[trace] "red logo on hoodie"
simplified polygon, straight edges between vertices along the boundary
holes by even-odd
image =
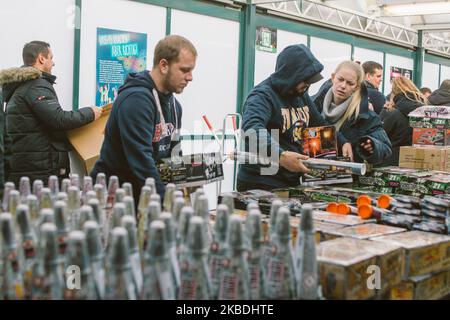
[[[152,142],[155,143],[160,141],[161,140],[162,130],[162,124],[160,123],[155,126],[155,130],[153,140]]]

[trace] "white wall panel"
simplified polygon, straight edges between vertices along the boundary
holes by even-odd
[[[428,62],[424,62],[423,70],[422,75],[422,87],[429,87],[432,91],[436,90],[439,86],[439,64],[430,63]]]
[[[397,67],[412,70],[414,75],[414,69],[413,71],[414,63],[413,59],[395,55],[387,54],[386,57],[385,73],[384,86],[384,94],[387,95],[389,94],[391,90],[392,85],[391,87],[390,77],[391,67]]]

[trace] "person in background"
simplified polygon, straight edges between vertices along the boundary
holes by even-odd
[[[159,41],[154,52],[153,69],[135,73],[130,73],[121,87],[112,108],[105,130],[105,138],[101,149],[100,156],[91,173],[93,180],[100,173],[105,173],[107,177],[117,175],[121,183],[128,182],[132,183],[134,198],[138,199],[146,178],[151,177],[155,178],[157,193],[164,199],[165,188],[157,168],[157,162],[164,158],[170,158],[174,149],[179,143],[177,135],[181,127],[182,109],[174,94],[180,94],[193,78],[193,71],[196,64],[197,52],[193,44],[186,38],[176,35],[170,35]]]
[[[382,81],[383,73],[383,69],[382,65],[376,62],[372,61],[365,61],[362,65],[364,72],[364,81],[367,88],[369,102],[372,106],[375,113],[379,114],[382,110],[386,102],[386,98],[379,90]]]
[[[53,53],[48,43],[40,41],[33,41],[24,45],[22,54],[24,66],[19,68],[12,68],[0,71],[0,86],[3,86],[3,97],[6,104],[6,126],[9,143],[8,150],[9,155],[7,180],[14,182],[18,187],[21,176],[28,176],[31,181],[39,179],[47,183],[49,175],[55,175],[62,179],[69,176],[70,166],[68,153],[71,149],[65,132],[85,125],[99,118],[102,112],[101,108],[95,107],[82,108],[77,111],[66,111],[61,108],[54,86],[57,77],[52,75],[53,61]]]
[[[326,121],[335,126],[338,132],[344,136],[344,141],[342,147],[342,156],[349,157],[352,161],[359,162],[367,161],[367,162],[375,165],[381,163],[391,155],[391,144],[382,126],[381,120],[377,114],[369,109],[368,93],[364,81],[364,73],[362,67],[358,64],[352,61],[344,61],[338,65],[335,71],[331,76],[332,84],[328,89],[322,99],[316,98],[314,101],[318,107]]]
[[[392,85],[391,100],[387,104],[386,108],[381,112],[380,116],[383,122],[383,127],[389,137],[392,144],[392,154],[385,162],[386,165],[398,166],[399,162],[399,152],[401,146],[410,146],[412,143],[412,129],[409,124],[408,114],[417,108],[422,106],[428,104],[428,100],[414,84],[412,81],[405,77],[401,76],[393,79]]]
[[[428,99],[429,97],[432,93],[431,89],[427,87],[422,87],[421,89],[420,87],[420,92],[422,93],[424,97]]]
[[[443,106],[450,106],[450,79],[447,79],[442,82],[439,88],[440,89],[435,90],[428,98],[429,103],[430,105]]]
[[[364,82],[368,92],[369,108],[371,110],[378,114],[380,113],[384,106],[386,102],[386,97],[379,91],[379,87],[381,83],[382,79],[382,75],[383,67],[379,63],[371,61],[367,61],[362,65],[364,72]],[[333,80],[329,79],[321,86],[316,94],[312,97],[314,101],[323,101],[324,97],[329,90],[332,86],[332,81]],[[321,107],[322,106],[318,106],[319,112],[322,112]]]

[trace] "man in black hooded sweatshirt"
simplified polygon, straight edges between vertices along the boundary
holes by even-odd
[[[99,159],[90,175],[94,178],[98,173],[103,172],[106,176],[117,175],[121,183],[130,182],[133,186],[133,192],[135,199],[139,199],[140,190],[145,183],[146,178],[151,177],[155,179],[158,194],[163,198],[165,188],[157,169],[156,164],[160,159],[170,157],[173,149],[177,143],[176,135],[181,126],[182,109],[180,104],[175,98],[173,93],[182,93],[187,84],[193,80],[192,72],[195,67],[197,51],[190,41],[183,37],[175,35],[171,35],[164,38],[156,45],[152,70],[129,74],[124,84],[120,87],[118,96],[114,103],[105,130],[105,137],[101,150]]]

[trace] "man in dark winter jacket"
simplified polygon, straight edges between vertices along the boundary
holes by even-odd
[[[307,92],[310,85],[322,79],[321,73],[323,66],[305,45],[291,45],[283,50],[277,58],[276,69],[272,75],[254,88],[249,94],[244,104],[243,127],[246,136],[245,143],[246,150],[253,153],[257,150],[261,156],[268,156],[280,166],[273,171],[263,168],[255,164],[249,164],[241,165],[238,173],[237,186],[238,191],[243,191],[251,189],[261,189],[268,190],[276,188],[299,185],[300,174],[309,171],[301,161],[309,158],[301,154],[301,130],[306,127],[323,126],[325,122],[318,112]]]
[[[80,127],[99,118],[101,114],[101,109],[94,107],[84,108],[77,111],[64,111],[60,105],[54,87],[56,77],[50,73],[54,65],[53,60],[53,54],[49,44],[41,41],[33,41],[24,45],[23,54],[24,67],[7,69],[0,72],[0,84],[3,88],[3,97],[6,104],[6,122],[7,134],[10,141],[9,151],[10,155],[8,166],[9,170],[7,180],[18,184],[21,176],[28,176],[31,181],[38,179],[43,180],[46,184],[50,175],[55,175],[61,178],[68,177],[70,166],[68,153],[70,146],[66,137],[65,131]]]
[[[160,40],[155,49],[153,65],[152,70],[129,74],[116,99],[106,126],[105,137],[99,158],[90,176],[94,177],[101,171],[108,176],[116,175],[121,182],[132,182],[134,195],[137,200],[147,177],[153,177],[156,182],[157,193],[163,197],[165,188],[156,166],[157,162],[163,158],[170,157],[178,139],[176,135],[181,126],[182,109],[180,104],[175,98],[173,93],[182,93],[187,84],[193,80],[192,73],[196,63],[197,51],[190,41],[180,36],[172,35]]]
[[[450,106],[450,80],[448,79],[442,82],[440,87],[429,96],[428,99],[430,105],[443,106]]]
[[[362,64],[363,69],[365,74],[365,82],[368,92],[369,103],[371,104],[375,113],[379,114],[382,110],[386,102],[386,98],[379,90],[380,85],[382,81],[383,67],[379,63],[372,61],[367,61]]]

